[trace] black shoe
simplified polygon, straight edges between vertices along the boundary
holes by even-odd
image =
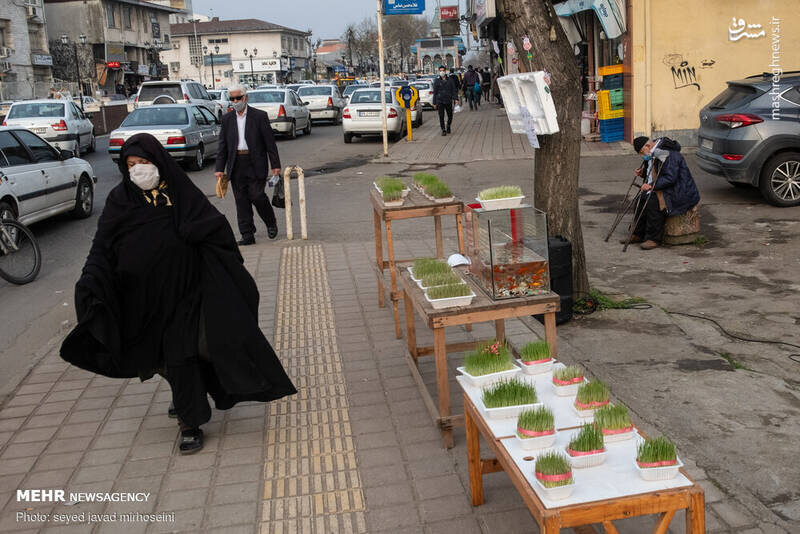
[[[185,430],[181,432],[181,440],[179,446],[180,454],[184,455],[196,453],[203,448],[204,444],[203,431],[197,427],[193,429]]]
[[[253,236],[249,236],[251,237],[244,237],[236,243],[238,244],[236,245],[242,246],[246,246],[250,245],[255,244],[255,240]]]
[[[451,128],[449,125],[446,130],[446,133],[449,134],[451,133]]]
[[[170,402],[168,409],[168,417],[171,418],[177,418],[177,410],[176,410],[173,402]]]
[[[277,224],[273,224],[273,225],[267,227],[268,231],[268,235],[270,239],[275,239],[278,234],[278,229]]]
[[[447,134],[447,131],[446,130],[442,130],[442,131],[441,135],[444,136],[448,135]]]

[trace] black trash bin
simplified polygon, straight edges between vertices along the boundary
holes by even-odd
[[[571,320],[573,315],[572,255],[572,246],[569,240],[561,236],[550,236],[548,240],[548,249],[551,290],[560,296],[560,310],[556,315],[556,324],[562,324]],[[533,315],[537,320],[544,323],[544,315]]]

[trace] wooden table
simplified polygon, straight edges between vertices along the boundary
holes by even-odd
[[[686,534],[701,534],[705,532],[704,492],[683,469],[679,470],[693,484],[689,486],[553,508],[546,508],[500,440],[494,437],[486,422],[465,392],[464,398],[467,450],[472,504],[479,507],[484,501],[482,479],[484,474],[503,471],[508,475],[538,524],[542,534],[558,534],[561,529],[596,524],[602,524],[607,534],[619,534],[612,521],[650,514],[660,514],[660,519],[653,531],[654,534],[665,534],[676,511],[686,509]],[[481,434],[496,457],[489,459],[481,459],[480,440]],[[590,526],[582,528],[580,532],[596,532]]]
[[[495,301],[488,297],[466,273],[463,268],[457,269],[476,295],[470,306],[435,310],[426,299],[424,293],[412,279],[406,269],[397,268],[397,275],[403,290],[409,366],[433,420],[442,432],[443,445],[448,449],[454,446],[452,430],[454,426],[463,426],[464,420],[463,415],[451,415],[450,394],[447,361],[447,353],[471,350],[486,340],[474,342],[447,344],[445,338],[445,327],[471,324],[479,322],[495,321],[496,340],[504,341],[505,337],[504,319],[539,314],[544,314],[545,324],[545,337],[550,347],[551,357],[557,357],[556,321],[555,314],[560,310],[560,297],[552,292],[538,296],[514,298]],[[419,373],[418,358],[434,354],[437,376],[438,410]],[[434,347],[418,347],[416,343],[415,310],[433,332]]]
[[[371,186],[370,199],[373,206],[374,230],[376,253],[376,273],[378,285],[378,307],[385,307],[385,296],[384,271],[388,268],[390,273],[391,281],[390,299],[392,303],[397,339],[402,337],[399,312],[399,294],[395,272],[396,263],[411,260],[396,260],[394,254],[394,245],[391,221],[427,217],[433,217],[437,258],[443,258],[444,253],[443,249],[441,215],[455,215],[456,221],[459,252],[465,254],[465,246],[462,216],[465,206],[458,198],[446,203],[437,203],[430,200],[412,187],[402,207],[385,207],[377,188]],[[382,222],[385,223],[388,260],[384,260],[383,247],[383,233]]]

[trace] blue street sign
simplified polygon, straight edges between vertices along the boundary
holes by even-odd
[[[422,14],[425,10],[425,0],[383,0],[383,15],[395,15]]]

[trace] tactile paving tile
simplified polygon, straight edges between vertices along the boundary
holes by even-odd
[[[269,405],[264,471],[265,482],[260,530],[261,534],[306,533],[366,533],[365,503],[357,467],[355,446],[351,431],[346,387],[341,357],[338,350],[332,302],[323,249],[319,244],[285,247],[282,252],[273,344],[299,394]],[[255,264],[257,259],[247,258]]]

